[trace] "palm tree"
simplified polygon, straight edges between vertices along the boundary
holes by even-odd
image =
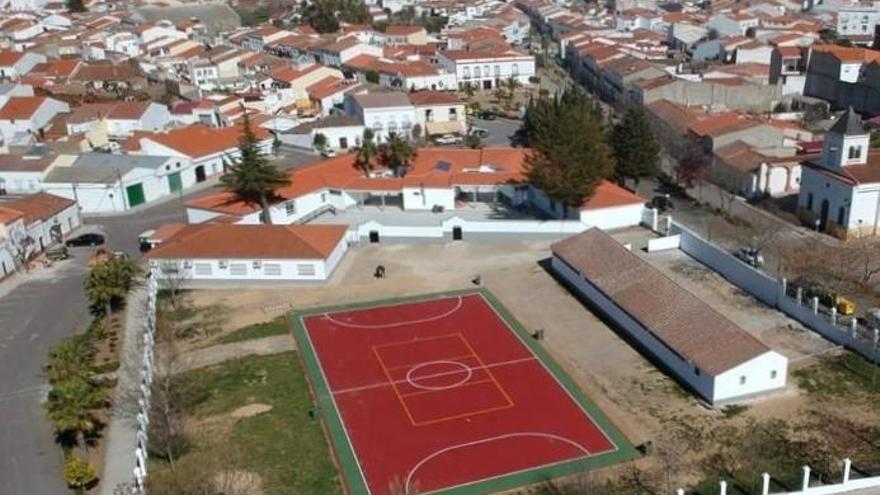
[[[374,139],[374,132],[368,128],[364,130],[361,144],[357,151],[355,162],[358,168],[359,168],[367,175],[372,168],[373,160],[376,156],[378,151]]]
[[[388,142],[381,148],[381,158],[384,164],[390,168],[394,168],[398,175],[404,175],[411,162],[417,156],[417,150],[408,140],[394,133],[389,134]]]
[[[52,385],[71,380],[77,380],[86,381],[91,379],[94,374],[93,360],[94,356],[94,348],[87,334],[79,334],[66,339],[51,349],[48,360],[44,367],[47,379]]]
[[[87,448],[85,439],[87,434],[94,432],[98,425],[98,419],[95,411],[105,405],[104,391],[86,380],[68,380],[58,384],[49,392],[46,407],[49,419],[58,435],[74,434],[78,446],[83,449]]]
[[[93,310],[108,317],[112,315],[113,307],[122,301],[134,285],[134,280],[141,272],[141,267],[132,260],[120,258],[115,258],[96,266],[92,269],[84,283],[85,294]]]
[[[272,224],[269,200],[275,196],[275,191],[280,188],[289,186],[291,182],[289,175],[279,170],[269,162],[259,149],[259,142],[251,127],[248,115],[245,111],[242,125],[243,129],[239,144],[240,157],[231,164],[225,174],[220,178],[227,190],[235,193],[244,201],[251,204],[259,204],[262,209],[262,221],[267,224]]]

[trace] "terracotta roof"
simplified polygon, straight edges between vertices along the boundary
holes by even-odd
[[[166,132],[146,133],[140,135],[138,140],[147,139],[177,151],[193,158],[197,158],[226,151],[236,147],[242,131],[240,127],[232,127],[214,128],[197,124],[192,126],[171,130]],[[253,130],[259,139],[263,140],[269,138],[269,131],[254,125]]]
[[[36,64],[31,71],[31,73],[40,75],[46,77],[69,77],[74,73],[81,63],[81,61],[77,59],[62,59]]]
[[[690,125],[698,120],[699,113],[683,105],[665,99],[661,99],[646,105],[647,111],[679,132],[685,132]]]
[[[288,172],[291,178],[292,184],[275,192],[278,197],[285,200],[292,199],[317,191],[330,188],[354,191],[398,191],[405,187],[449,188],[458,185],[479,185],[491,186],[512,183],[521,183],[526,180],[525,163],[528,150],[520,148],[485,148],[480,150],[436,148],[420,148],[405,178],[393,177],[366,177],[355,165],[355,154],[348,154],[327,160],[322,160]],[[243,202],[233,193],[225,192],[196,199],[187,203],[187,207],[207,210],[234,215],[244,215],[259,211],[259,206]],[[644,202],[641,198],[607,181],[598,188],[594,196],[584,203],[583,209],[591,209],[625,205]]]
[[[504,50],[449,50],[442,52],[443,56],[450,60],[456,61],[461,60],[470,60],[491,59],[508,58],[515,59],[532,58],[531,55],[521,53],[512,49],[506,49]]]
[[[689,125],[689,130],[698,136],[706,136],[715,137],[761,125],[760,122],[745,115],[733,112],[729,112],[707,117]]]
[[[10,98],[4,106],[0,110],[0,119],[9,120],[13,119],[20,120],[30,119],[38,109],[47,99],[45,96],[16,96]]]
[[[24,214],[19,211],[13,209],[7,208],[0,206],[0,225],[9,225],[19,219],[23,218]]]
[[[150,106],[152,102],[148,101],[144,101],[142,102],[121,102],[116,104],[108,116],[109,119],[130,120],[135,120],[140,119]]]
[[[61,197],[46,193],[39,193],[31,195],[25,196],[2,203],[4,207],[18,211],[22,213],[25,219],[25,223],[29,225],[39,220],[47,220],[53,216],[70,207],[76,205],[76,202],[70,199]]]
[[[385,35],[398,36],[405,36],[417,33],[425,30],[425,28],[421,26],[393,25],[388,25],[385,31]]]
[[[348,228],[346,225],[243,225],[220,223],[185,225],[147,254],[147,258],[168,259],[197,258],[222,259],[326,259],[343,239]]]
[[[813,45],[812,51],[828,53],[832,54],[842,62],[880,62],[880,51],[871,50],[862,48],[857,48],[845,47],[837,45]]]
[[[451,92],[429,91],[420,91],[409,93],[409,98],[413,105],[417,106],[426,105],[449,104],[458,104],[463,103],[457,93]]]
[[[0,52],[0,66],[11,66],[18,62],[24,55],[24,52],[16,52],[5,50]]]
[[[626,313],[638,321],[669,348],[698,367],[703,372],[715,376],[770,351],[768,347],[637,255],[626,249],[609,235],[594,227],[586,232],[553,244],[551,248],[554,254],[583,276]]]
[[[357,87],[359,85],[351,84],[347,84],[340,78],[333,76],[328,76],[310,85],[306,89],[306,91],[310,97],[317,100],[321,100],[325,98],[342,92],[351,90]]]

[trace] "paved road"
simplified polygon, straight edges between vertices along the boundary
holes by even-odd
[[[519,121],[499,117],[494,120],[486,120],[475,118],[468,118],[468,124],[477,127],[485,129],[490,133],[488,137],[482,140],[482,144],[486,147],[496,147],[511,146],[511,139],[521,124]]]
[[[50,425],[46,419],[41,403],[46,393],[45,381],[40,370],[49,348],[74,331],[84,329],[90,321],[81,287],[86,270],[83,266],[84,255],[79,253],[75,259],[68,260],[52,268],[56,276],[49,278],[40,273],[38,279],[22,283],[0,299],[0,419],[0,493],[7,495],[57,494],[68,493],[61,480],[61,453],[54,441]],[[18,283],[10,279],[7,284]]]
[[[61,480],[61,456],[41,405],[47,390],[41,369],[49,348],[66,336],[86,328],[90,320],[82,290],[89,250],[77,250],[72,258],[55,266],[50,273],[13,278],[0,284],[0,495],[52,495],[68,493]],[[122,250],[133,256],[139,256],[137,237],[139,233],[163,223],[186,220],[182,204],[190,199],[218,191],[213,184],[206,184],[202,189],[132,213],[111,217],[91,217],[85,219],[86,229],[97,229],[107,234],[109,249]],[[281,169],[290,169],[316,159],[316,155],[292,149],[283,149],[281,155],[273,160]]]

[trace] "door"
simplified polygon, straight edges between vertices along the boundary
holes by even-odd
[[[462,240],[463,235],[461,226],[454,226],[452,232],[452,236],[453,240]]]
[[[174,172],[167,176],[169,188],[172,194],[178,192],[182,191],[182,182],[180,172]]]
[[[126,187],[126,193],[128,200],[128,207],[134,207],[139,205],[145,203],[145,197],[142,183],[138,183]]]
[[[348,141],[346,137],[342,137],[340,138],[339,139],[339,147],[342,149],[348,149]]]
[[[828,216],[829,210],[829,201],[826,199],[821,202],[819,221],[819,230],[824,231],[826,227],[827,223]]]
[[[198,183],[202,182],[206,180],[206,174],[204,165],[198,165],[200,166],[196,167],[195,172],[196,182]]]
[[[369,234],[369,239],[370,243],[378,243],[379,241],[379,232],[377,231],[370,231]]]

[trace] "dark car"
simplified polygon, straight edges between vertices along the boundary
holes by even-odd
[[[70,239],[65,242],[66,247],[96,246],[103,245],[105,242],[105,238],[103,235],[95,233],[86,233]]]
[[[484,120],[490,121],[491,120],[496,120],[497,116],[495,112],[485,110],[478,113],[478,118]]]

